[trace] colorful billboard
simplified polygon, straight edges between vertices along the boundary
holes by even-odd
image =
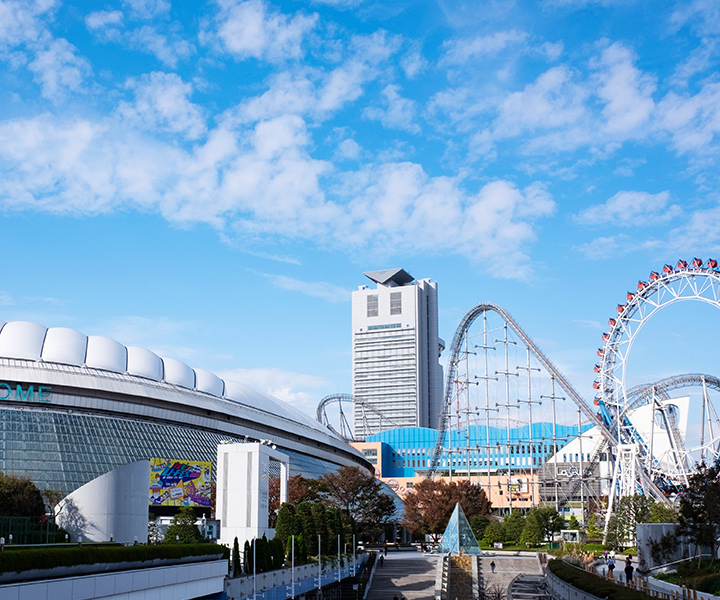
[[[211,463],[202,461],[190,461],[150,458],[150,485],[149,504],[156,506],[188,506],[211,507]]]

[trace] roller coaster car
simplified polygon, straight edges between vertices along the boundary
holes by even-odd
[[[616,324],[616,319],[612,318],[610,318],[608,322],[608,323],[610,327],[614,327]]]
[[[603,341],[607,341],[609,339],[610,335],[611,334],[607,333],[608,332],[602,334],[602,339]]]
[[[644,289],[648,284],[644,281],[640,280],[642,281],[638,281],[637,288],[639,291]]]
[[[708,267],[712,269],[716,269],[718,264],[718,262],[714,259],[708,259],[707,264]]]
[[[677,264],[677,268],[680,269],[686,269],[688,264],[687,261],[683,260],[679,260]]]
[[[670,264],[665,264],[663,268],[663,271],[668,274],[673,272],[674,269],[673,268]]]
[[[660,277],[658,272],[654,271],[652,271],[649,277],[650,279],[650,280],[654,281],[658,279]]]
[[[697,268],[703,266],[703,262],[702,259],[695,257],[692,262],[692,266]]]

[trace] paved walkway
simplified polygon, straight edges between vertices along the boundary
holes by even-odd
[[[389,550],[383,561],[383,566],[377,563],[369,591],[367,595],[367,600],[391,600],[404,597],[408,600],[433,600],[437,562],[439,559],[438,555],[423,554],[416,550]]]
[[[519,575],[526,574],[541,575],[540,569],[537,556],[521,556],[504,554],[500,553],[494,554],[484,554],[481,556],[479,571],[482,586],[492,591],[501,591],[503,597],[513,579]],[[495,573],[492,572],[491,563],[495,562]],[[498,594],[491,594],[492,597]]]
[[[416,550],[404,550],[400,551],[390,550],[384,559],[382,567],[378,562],[366,600],[389,600],[405,598],[407,600],[433,600],[437,565],[439,555],[423,554]],[[484,554],[480,560],[479,574],[482,579],[481,584],[497,591],[504,598],[510,584],[515,577],[522,574],[530,576],[519,582],[517,600],[536,600],[537,596],[533,590],[542,583],[541,570],[536,556],[523,556],[499,554]],[[495,562],[495,573],[491,568],[491,562]]]

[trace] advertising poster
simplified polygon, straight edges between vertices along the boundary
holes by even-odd
[[[150,458],[150,488],[149,499],[150,505],[159,506],[184,506],[211,507],[211,463],[202,461],[189,461],[154,458]]]

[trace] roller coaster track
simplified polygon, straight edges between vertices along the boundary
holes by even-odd
[[[507,311],[498,305],[490,303],[480,303],[467,312],[460,322],[455,332],[450,348],[449,364],[444,393],[444,404],[439,419],[438,428],[439,432],[438,441],[435,447],[428,476],[432,477],[436,472],[445,442],[445,437],[448,426],[448,411],[452,401],[453,386],[457,375],[457,366],[461,350],[462,341],[467,331],[477,317],[486,312],[493,312],[499,314],[530,350],[534,357],[539,361],[586,416],[599,427],[608,440],[616,443],[616,435],[598,417],[563,375],[542,352],[530,337],[517,323]]]

